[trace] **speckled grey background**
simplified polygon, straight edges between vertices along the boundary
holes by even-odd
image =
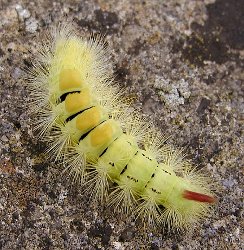
[[[34,1],[0,0],[0,177],[0,250],[19,249],[241,249],[243,241],[243,200],[242,196],[243,184],[243,112],[244,17],[244,0],[212,0],[196,1],[192,0],[150,0],[146,1],[132,0],[52,1],[44,0]],[[44,156],[45,144],[37,140],[33,133],[33,127],[27,113],[28,94],[23,84],[24,78],[23,68],[31,67],[31,55],[35,55],[37,44],[36,36],[51,25],[66,19],[73,19],[81,35],[88,36],[89,32],[104,33],[111,47],[115,73],[120,84],[126,89],[127,95],[133,97],[137,106],[141,106],[142,112],[156,123],[167,134],[171,136],[169,140],[177,146],[185,147],[189,156],[198,167],[204,169],[221,188],[218,192],[219,202],[214,216],[206,220],[199,228],[195,228],[193,233],[165,234],[159,231],[153,232],[149,229],[145,229],[140,221],[135,222],[112,213],[111,209],[94,204],[89,204],[86,196],[82,196],[77,188],[69,185],[69,180],[61,177],[58,166]]]

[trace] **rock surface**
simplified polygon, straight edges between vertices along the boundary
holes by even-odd
[[[243,105],[244,24],[244,4],[242,0],[231,1],[227,0],[171,0],[167,1],[157,0],[148,1],[132,0],[117,1],[113,0],[84,0],[53,1],[1,0],[0,5],[0,188],[0,249],[184,249],[241,249],[243,222]],[[124,218],[104,207],[97,204],[88,204],[88,196],[82,196],[78,188],[69,184],[69,180],[61,176],[58,168],[55,163],[45,158],[45,144],[37,139],[33,133],[33,126],[27,114],[28,94],[24,86],[24,75],[23,68],[31,67],[31,56],[36,52],[39,33],[46,29],[51,25],[68,19],[72,19],[82,35],[87,36],[91,32],[104,34],[111,47],[115,73],[121,86],[126,88],[127,94],[135,98],[135,105],[140,106],[144,114],[155,122],[170,138],[170,142],[179,147],[185,147],[189,156],[198,167],[204,169],[221,188],[216,194],[220,199],[214,215],[191,233],[167,234],[142,227],[142,223]]]

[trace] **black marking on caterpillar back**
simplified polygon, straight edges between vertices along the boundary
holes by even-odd
[[[66,97],[70,94],[79,93],[82,91],[71,91],[73,92],[68,92],[61,95],[59,99],[60,99],[60,103],[64,101],[65,101]]]
[[[105,148],[105,149],[99,156],[99,158],[103,156],[105,154],[109,147]]]
[[[149,179],[144,187],[145,188],[147,188],[147,185],[150,183],[151,179],[155,177],[155,173],[154,172],[151,176],[151,178]],[[158,167],[158,166],[157,165],[157,167]]]
[[[82,113],[87,110],[91,109],[92,108],[96,106],[91,106],[91,107],[84,109],[70,116],[66,119],[66,122],[68,122],[75,118],[76,116]]]
[[[121,175],[127,170],[128,166],[128,163],[123,169],[120,174]]]
[[[170,175],[171,175],[171,173],[163,169],[162,169],[164,172]]]
[[[120,175],[121,175],[127,170],[128,164],[127,164],[121,172]],[[137,151],[133,157],[131,159],[138,154],[139,151]]]
[[[84,139],[85,139],[86,136],[89,136],[87,135],[97,127],[106,121],[108,120],[105,120],[103,121],[93,128],[81,136],[79,140],[80,141]]]
[[[139,180],[131,176],[127,175],[126,177],[131,180],[135,182],[136,184],[138,181]]]
[[[160,194],[162,193],[153,188],[150,189],[155,193]]]
[[[152,161],[152,159],[148,156],[146,156],[143,152],[142,155],[143,156],[149,160]]]
[[[112,143],[106,148],[105,149],[99,156],[99,158],[103,156],[111,145]],[[115,138],[113,142],[117,140],[118,138],[119,137]],[[101,123],[100,122],[100,124],[101,124]]]
[[[115,163],[113,162],[109,162],[109,163],[113,168],[115,165]]]

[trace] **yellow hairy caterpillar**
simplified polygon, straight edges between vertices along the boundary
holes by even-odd
[[[32,101],[31,108],[37,120],[36,128],[40,131],[40,136],[50,144],[49,152],[66,165],[65,171],[70,174],[94,197],[128,213],[139,216],[150,224],[167,225],[169,229],[184,229],[197,223],[210,212],[210,208],[215,199],[212,194],[208,178],[192,167],[189,161],[183,159],[181,152],[166,144],[163,136],[151,123],[147,123],[136,110],[131,107],[123,97],[123,93],[114,82],[109,57],[109,53],[101,37],[86,39],[80,39],[70,25],[63,25],[53,30],[42,46],[32,69],[29,84]]]

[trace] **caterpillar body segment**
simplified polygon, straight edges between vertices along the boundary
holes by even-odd
[[[126,212],[132,211],[152,224],[166,224],[171,228],[185,228],[197,222],[208,213],[210,204],[214,202],[208,180],[192,169],[187,161],[183,160],[180,152],[164,144],[163,137],[151,125],[147,125],[137,112],[127,105],[121,97],[123,93],[115,86],[110,69],[109,54],[102,40],[93,38],[89,40],[80,39],[70,27],[66,25],[55,30],[52,37],[40,51],[40,55],[31,75],[30,87],[32,98],[32,110],[36,114],[37,126],[42,137],[50,143],[49,151],[62,159],[67,166],[66,171],[80,181],[85,188],[99,199],[114,205],[118,208],[123,207]],[[109,181],[116,184],[115,190],[109,193]]]

